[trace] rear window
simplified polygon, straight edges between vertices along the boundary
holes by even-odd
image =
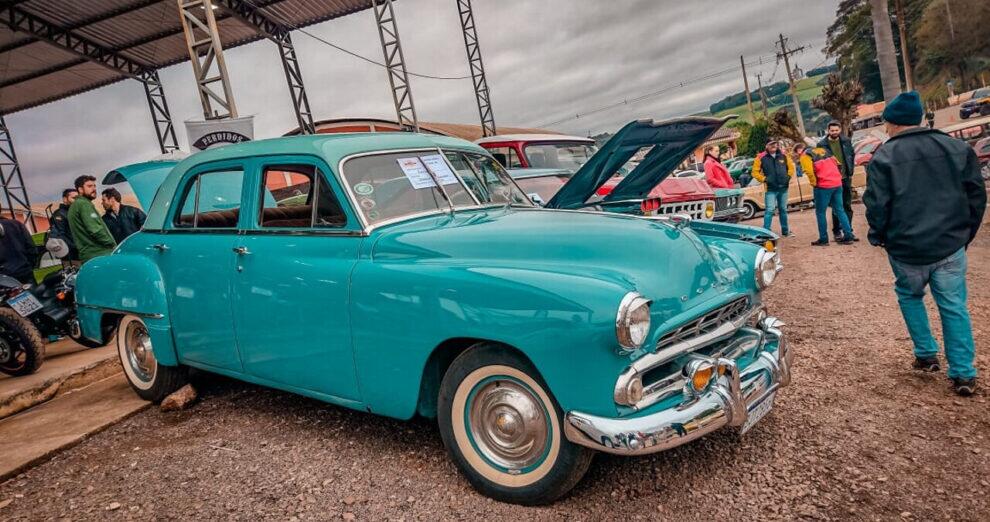
[[[200,174],[188,181],[183,202],[176,215],[175,226],[183,228],[236,228],[239,217],[244,172],[241,168],[232,170],[214,171]]]

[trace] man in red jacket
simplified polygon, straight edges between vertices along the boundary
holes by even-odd
[[[832,207],[834,219],[838,219],[843,234],[841,238],[836,241],[840,244],[851,244],[857,240],[852,231],[849,219],[843,207],[842,174],[840,167],[835,157],[829,154],[822,146],[803,150],[799,157],[802,171],[814,189],[814,203],[819,235],[819,239],[811,244],[815,246],[825,246],[829,244],[827,229],[826,212],[828,207]]]

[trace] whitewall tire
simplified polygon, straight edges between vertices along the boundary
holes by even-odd
[[[117,351],[125,374],[132,387],[139,396],[146,400],[157,403],[187,383],[187,373],[184,367],[162,365],[156,359],[148,330],[142,319],[135,315],[126,315],[121,320],[118,327],[116,338]]]

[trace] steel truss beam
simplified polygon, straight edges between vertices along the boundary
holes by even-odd
[[[480,117],[483,136],[491,136],[496,135],[496,130],[491,103],[489,90],[486,79],[475,23],[472,9],[471,0],[456,0],[471,74]]]
[[[143,83],[161,151],[164,154],[179,149],[175,131],[161,81],[157,69],[144,75]]]
[[[253,27],[278,45],[280,57],[292,100],[295,114],[300,128],[303,134],[315,134],[315,126],[294,46],[291,39],[289,28],[260,11],[252,1],[238,0],[215,0],[217,5],[222,5],[240,21]]]
[[[188,51],[193,68],[205,119],[237,118],[237,112],[229,80],[214,12],[214,6],[211,0],[177,0],[181,22],[185,36]],[[220,90],[213,89],[215,82],[220,84]]]
[[[6,204],[5,210],[9,212],[12,218],[16,219],[15,210],[18,206],[25,211],[25,224],[32,232],[36,232],[29,198],[25,187],[8,128],[2,115],[0,115],[0,184]]]
[[[396,110],[398,123],[403,129],[419,132],[419,128],[411,90],[406,69],[393,8],[392,0],[373,0],[372,4],[379,33],[386,65],[387,73]]]

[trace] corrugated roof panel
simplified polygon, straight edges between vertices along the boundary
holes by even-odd
[[[157,68],[188,60],[176,0],[87,0],[83,2],[60,0],[27,0],[16,3],[16,7],[63,29],[70,29],[82,36],[141,64]],[[12,31],[0,24],[0,113],[7,114],[76,94],[120,80],[123,76],[92,63],[79,63],[82,59],[70,52],[55,46]],[[372,0],[247,0],[262,8],[262,12],[291,28],[302,27],[369,8]],[[260,33],[233,17],[222,8],[216,12],[222,43],[226,49],[263,38]]]

